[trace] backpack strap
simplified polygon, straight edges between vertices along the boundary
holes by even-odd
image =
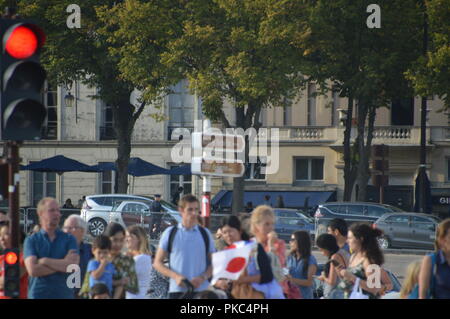
[[[178,229],[177,225],[173,226],[171,230],[170,230],[168,242],[168,253],[169,269],[170,267],[170,255],[172,250],[173,244],[174,239]]]
[[[210,243],[209,237],[206,231],[202,226],[198,225],[199,229],[204,241],[205,247],[206,264],[207,268],[211,263],[211,262],[208,257],[209,253],[209,249]]]

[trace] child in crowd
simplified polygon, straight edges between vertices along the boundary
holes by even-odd
[[[103,283],[97,283],[90,289],[90,293],[91,299],[110,299],[110,293],[107,286]]]
[[[111,242],[109,238],[103,235],[100,235],[94,239],[92,246],[92,251],[95,259],[90,260],[87,267],[87,271],[89,274],[89,288],[92,289],[96,283],[102,283],[106,285],[108,289],[110,295],[112,294],[113,276],[115,273],[115,269],[113,264],[109,260],[109,256],[111,248]]]

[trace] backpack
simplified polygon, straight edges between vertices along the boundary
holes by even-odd
[[[209,237],[206,231],[202,226],[198,225],[201,234],[205,244],[205,255],[207,268],[211,263],[208,257],[209,253],[209,249],[210,243]],[[169,267],[170,269],[170,254],[172,250],[173,244],[174,239],[177,232],[178,228],[177,226],[172,226],[174,227],[170,230],[168,244],[168,249]]]

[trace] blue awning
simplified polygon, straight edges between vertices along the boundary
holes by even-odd
[[[331,201],[336,201],[336,191],[313,191],[309,192],[305,191],[246,191],[244,195],[244,205],[248,202],[252,202],[254,207],[263,204],[264,198],[265,195],[269,195],[271,204],[274,208],[276,204],[278,196],[282,196],[285,208],[304,208],[306,199],[308,207],[314,207],[320,204]],[[232,206],[232,197],[233,191],[221,190],[212,200],[212,205],[218,207],[227,208]]]

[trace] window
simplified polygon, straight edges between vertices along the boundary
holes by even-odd
[[[292,124],[292,100],[285,97],[283,100],[283,125],[286,126],[291,126]]]
[[[47,109],[47,124],[43,127],[42,138],[48,140],[57,140],[57,123],[58,125],[57,116],[57,106],[58,102],[57,87],[52,85],[47,82],[44,97],[44,104]]]
[[[391,111],[391,119],[392,125],[405,126],[410,126],[414,125],[414,98],[402,98],[392,100]]]
[[[192,128],[194,124],[194,108],[195,100],[194,95],[190,94],[188,87],[188,80],[182,80],[176,85],[171,87],[171,94],[168,95],[169,123],[169,138],[170,140],[172,131],[176,128]]]
[[[450,158],[445,159],[447,160],[447,181],[449,181],[450,183]]]
[[[367,206],[368,212],[368,216],[379,217],[380,217],[387,212],[385,208],[376,206]]]
[[[361,216],[364,215],[365,207],[362,205],[348,205],[348,209],[347,214],[350,215],[357,215]]]
[[[169,193],[170,202],[172,202],[172,198],[173,196],[177,191],[178,187],[183,187],[183,191],[180,195],[180,199],[184,194],[191,194],[192,192],[192,175],[170,175],[170,195]],[[175,168],[180,166],[178,165],[172,165],[168,168],[170,169]]]
[[[32,206],[36,206],[41,199],[45,197],[51,197],[56,198],[56,173],[48,172],[38,172],[34,171],[31,172],[32,176]]]
[[[434,231],[435,229],[435,225],[430,219],[414,216],[412,218],[412,228],[418,228],[418,229]]]
[[[266,167],[266,163],[262,163],[259,157],[258,156],[257,163],[246,163],[245,166],[246,167],[244,175],[246,180],[265,180],[266,176],[262,173],[262,169]]]
[[[316,124],[316,95],[315,97],[316,89],[316,85],[314,84],[309,84],[308,87],[308,91],[307,112],[307,125],[310,126],[315,126]]]
[[[399,224],[407,224],[409,221],[409,217],[407,216],[395,215],[387,218],[386,221],[389,222]]]
[[[323,180],[323,172],[324,158],[299,158],[295,160],[295,175],[297,181],[308,180]]]
[[[101,109],[101,115],[100,136],[100,140],[112,140],[116,139],[116,136],[113,125],[113,117],[112,106],[104,104],[102,104]]]
[[[114,193],[115,177],[115,171],[109,170],[99,173],[99,177],[100,193],[103,194],[110,194]],[[112,197],[111,199],[111,205],[107,204],[103,204],[107,206],[112,206]],[[99,164],[103,164],[103,162],[99,162]]]

